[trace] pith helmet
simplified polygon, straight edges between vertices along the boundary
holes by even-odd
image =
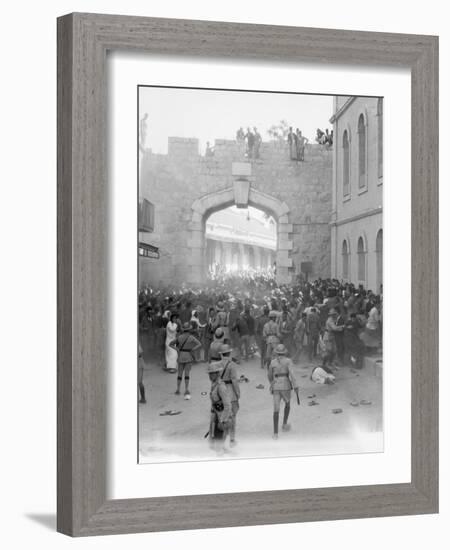
[[[329,311],[328,315],[331,316],[338,315],[338,313],[336,309],[335,308],[331,308]]]
[[[222,366],[220,362],[214,362],[210,364],[209,363],[207,370],[207,372],[208,374],[221,372],[222,368]]]
[[[224,332],[222,328],[220,327],[218,327],[215,331],[215,336],[218,338],[222,338],[224,336]]]
[[[221,355],[227,353],[231,353],[232,351],[232,347],[227,344],[225,344],[220,347],[219,352]]]
[[[275,353],[278,355],[285,355],[287,354],[287,350],[285,346],[282,344],[278,344],[275,349]]]
[[[273,318],[277,317],[277,312],[273,310],[272,309],[269,313],[269,317]]]
[[[182,327],[183,332],[184,331],[188,331],[191,330],[191,326],[190,322],[185,322]]]

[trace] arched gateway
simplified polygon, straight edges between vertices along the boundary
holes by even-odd
[[[291,276],[289,269],[293,266],[290,254],[293,248],[292,233],[292,226],[289,222],[289,208],[287,204],[252,187],[247,180],[239,180],[234,182],[233,186],[213,193],[207,194],[195,200],[191,206],[192,212],[191,222],[189,226],[190,236],[187,243],[190,250],[190,261],[188,273],[189,283],[201,283],[205,281],[207,270],[205,224],[208,217],[215,212],[234,205],[240,208],[255,207],[273,216],[277,223],[277,251],[276,255],[277,281],[281,283],[290,282]]]

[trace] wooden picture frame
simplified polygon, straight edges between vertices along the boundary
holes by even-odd
[[[221,527],[432,513],[438,510],[438,37],[427,36],[257,25],[75,13],[58,18],[58,481],[57,530],[73,536]],[[225,494],[216,494],[122,500],[106,500],[106,399],[104,391],[108,360],[107,305],[108,185],[106,169],[106,51],[123,49],[160,54],[203,56],[342,64],[385,65],[410,68],[412,87],[412,306],[411,483]]]

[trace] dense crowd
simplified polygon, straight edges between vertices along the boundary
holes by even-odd
[[[236,365],[258,354],[261,368],[266,369],[273,401],[273,438],[278,439],[278,425],[281,417],[283,432],[290,429],[289,418],[292,389],[299,404],[299,390],[293,367],[302,357],[312,363],[311,380],[319,384],[334,384],[336,362],[362,369],[364,352],[381,345],[382,297],[362,287],[332,279],[319,279],[311,283],[299,280],[296,284],[276,284],[275,273],[270,271],[262,272],[248,271],[239,273],[221,273],[199,289],[183,285],[179,288],[170,287],[155,289],[145,285],[139,293],[139,320],[142,344],[146,347],[151,361],[158,362],[166,370],[177,374],[175,395],[180,395],[184,379],[184,399],[190,399],[190,376],[193,363],[204,362],[208,364],[208,373],[211,383],[210,399],[211,403],[209,437],[211,445],[222,452],[226,449],[226,440],[231,447],[235,445],[236,422],[240,397],[239,383],[247,380],[244,374],[238,379]],[[143,380],[144,350],[140,345],[138,384],[142,403],[146,402]],[[280,406],[284,403],[282,418]],[[321,362],[313,362],[317,356]]]
[[[145,285],[139,293],[139,319],[141,335],[145,337],[147,349],[151,350],[153,359],[166,369],[174,369],[174,363],[169,361],[167,350],[171,340],[189,323],[189,331],[201,342],[201,348],[196,351],[196,361],[209,361],[210,349],[219,327],[224,333],[223,342],[231,344],[235,361],[240,362],[258,353],[263,367],[268,362],[273,345],[283,343],[295,363],[304,355],[311,359],[320,356],[324,367],[336,360],[344,364],[350,362],[356,367],[360,367],[367,348],[380,346],[382,315],[382,296],[358,286],[333,279],[318,279],[312,282],[299,281],[295,284],[277,284],[273,273],[269,270],[265,272],[222,273],[199,289],[185,284],[178,288],[168,286],[157,290]],[[277,326],[271,338],[266,329],[271,321]],[[333,341],[332,358],[326,349],[328,339]],[[335,326],[331,327],[330,318]]]

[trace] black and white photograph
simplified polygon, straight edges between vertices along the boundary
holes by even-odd
[[[139,463],[150,463],[383,452],[383,97],[291,93],[281,91],[208,89],[139,85],[138,90],[137,137],[138,191],[138,261],[137,304],[138,315],[137,378]]]

